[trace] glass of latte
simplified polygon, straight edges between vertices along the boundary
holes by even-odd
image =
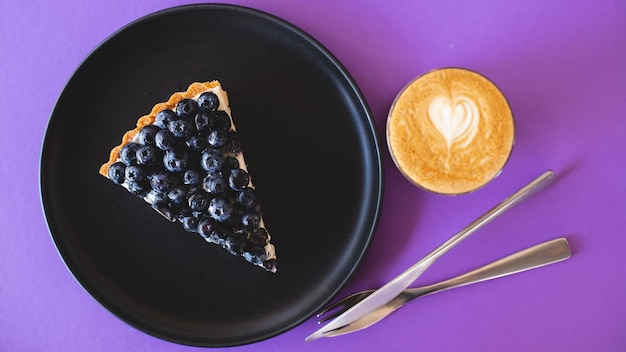
[[[423,189],[439,194],[456,195],[471,192],[484,186],[499,174],[508,160],[514,143],[514,120],[508,101],[495,84],[482,75],[470,70],[459,68],[443,68],[428,72],[416,78],[403,88],[392,105],[387,122],[387,142],[393,161],[406,178]]]

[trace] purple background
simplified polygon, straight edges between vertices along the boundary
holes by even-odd
[[[396,93],[414,76],[436,67],[459,66],[477,70],[493,80],[509,98],[517,121],[516,146],[503,174],[479,192],[457,197],[432,196],[410,185],[394,167],[385,149],[386,193],[378,231],[362,266],[339,296],[384,284],[510,193],[550,167],[560,176],[555,184],[493,222],[437,262],[418,282],[424,284],[455,275],[534,244],[560,236],[568,236],[574,253],[570,260],[526,273],[419,299],[368,330],[342,337],[307,343],[303,339],[318,327],[313,319],[279,336],[255,344],[233,348],[229,351],[409,351],[626,351],[626,137],[626,1],[379,1],[327,0],[271,1],[232,1],[280,16],[311,34],[337,56],[358,83],[370,105],[382,138],[388,109]],[[147,335],[125,324],[91,298],[67,271],[50,238],[39,200],[38,171],[41,143],[54,102],[73,71],[95,46],[122,26],[152,12],[186,2],[182,1],[101,1],[3,1],[0,17],[0,81],[3,102],[0,106],[1,193],[0,268],[0,351],[193,351],[197,348],[172,344]]]

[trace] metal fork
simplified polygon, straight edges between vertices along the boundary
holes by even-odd
[[[339,336],[366,328],[376,323],[406,303],[416,298],[450,289],[468,285],[529,270],[564,260],[570,257],[571,253],[567,239],[563,237],[542,243],[513,254],[457,277],[428,286],[406,289],[391,301],[350,324],[331,331],[322,336],[327,337]],[[366,290],[349,296],[331,305],[319,313],[318,317],[324,316],[318,323],[320,324],[338,316],[376,290]],[[325,316],[328,312],[333,312]]]

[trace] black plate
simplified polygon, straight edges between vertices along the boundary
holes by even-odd
[[[313,38],[283,20],[255,10],[235,6],[208,4],[173,8],[144,17],[120,30],[97,47],[78,68],[61,93],[50,119],[42,150],[41,171],[41,196],[51,235],[67,267],[86,290],[105,307],[131,325],[154,336],[179,343],[203,346],[224,346],[251,343],[282,333],[307,319],[338,292],[357,268],[369,245],[378,220],[382,194],[382,170],[379,144],[369,109],[360,91],[341,64]],[[98,168],[126,130],[133,128],[137,118],[149,112],[154,103],[167,100],[171,92],[185,90],[190,82],[219,79],[229,94],[230,103],[250,170],[262,201],[265,220],[277,247],[279,273],[268,273],[183,230],[180,224],[169,223],[143,202],[98,174]]]

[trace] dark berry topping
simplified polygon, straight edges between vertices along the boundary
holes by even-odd
[[[147,173],[143,167],[136,165],[131,165],[125,168],[125,178],[127,182],[131,183],[142,182],[147,180]]]
[[[198,104],[200,109],[204,111],[212,111],[210,112],[217,110],[217,109],[219,105],[219,100],[216,94],[215,94],[211,92],[206,92],[201,94],[198,98]]]
[[[229,131],[228,134],[228,141],[227,141],[225,146],[224,147],[224,151],[235,155],[241,153],[241,146],[237,133],[234,131]]]
[[[169,191],[172,186],[172,182],[169,173],[165,172],[159,172],[152,174],[149,178],[151,187],[154,191],[163,193]]]
[[[174,137],[180,139],[186,139],[192,134],[194,126],[190,119],[184,117],[169,122],[168,127],[167,127]]]
[[[127,183],[128,189],[131,193],[140,197],[145,197],[149,192],[151,188],[149,184],[146,179],[139,181],[126,181]]]
[[[146,198],[148,199],[149,203],[155,204],[159,203],[163,203],[163,204],[167,203],[169,199],[168,198],[166,194],[153,190],[152,190],[147,193]]]
[[[175,112],[171,110],[162,110],[155,116],[155,120],[154,124],[159,127],[163,129],[166,129],[170,121],[174,120],[178,118]]]
[[[207,176],[203,181],[202,188],[207,192],[213,195],[223,195],[227,191],[228,185],[226,181],[223,177],[221,173],[216,173]]]
[[[250,179],[249,174],[245,170],[241,169],[233,169],[230,173],[228,180],[230,188],[234,190],[239,191],[244,189],[248,186]]]
[[[263,244],[267,243],[268,240],[269,242],[269,234],[268,234],[266,229],[264,228],[258,228],[256,231],[256,236],[260,239],[260,243],[264,243]]]
[[[181,149],[175,149],[171,150],[168,150],[165,154],[163,158],[163,163],[166,169],[171,172],[182,172],[186,169],[189,158],[187,152]]]
[[[191,99],[184,99],[182,100],[176,104],[175,111],[178,116],[184,117],[188,117],[193,118],[196,114],[198,111],[198,104],[195,100]]]
[[[205,211],[209,207],[210,198],[208,194],[202,191],[198,191],[191,194],[191,195],[188,199],[188,204],[191,210],[195,212]]]
[[[180,186],[175,186],[170,189],[167,195],[168,199],[173,203],[176,204],[180,204],[186,201],[187,191],[188,190],[184,187]]]
[[[191,149],[197,151],[204,150],[207,145],[206,139],[204,138],[200,135],[193,135],[188,138],[185,142],[186,145]]]
[[[136,154],[137,150],[141,147],[141,145],[136,143],[131,142],[123,146],[120,152],[120,157],[123,163],[127,165],[130,165],[136,163]]]
[[[145,125],[139,132],[137,137],[139,142],[142,144],[147,145],[153,145],[156,143],[155,139],[156,135],[160,130],[161,132],[161,128],[155,125]]]
[[[108,178],[113,182],[116,184],[121,184],[124,182],[125,178],[125,173],[126,165],[122,162],[117,162],[109,166],[108,173]]]
[[[246,213],[242,216],[241,221],[242,223],[246,228],[254,230],[255,229],[259,226],[260,222],[260,215],[255,213]]]
[[[250,188],[245,188],[237,194],[237,202],[243,206],[247,208],[251,208],[255,207],[258,201],[257,200],[256,194],[254,189]]]
[[[228,247],[227,248],[231,253],[236,255],[240,255],[244,252],[245,248],[245,243],[246,239],[245,235],[241,235],[238,230],[238,232],[236,232],[234,236],[231,236],[226,243]]]
[[[217,130],[213,130],[211,131],[210,131],[207,137],[207,142],[210,147],[215,148],[219,148],[223,146],[227,143],[228,139],[228,135],[226,131]]]
[[[205,111],[203,111],[195,116],[195,123],[196,129],[200,132],[202,132],[208,130],[211,126],[212,122],[215,118],[215,117],[212,113]]]
[[[159,153],[157,148],[151,145],[144,145],[137,150],[136,155],[136,159],[138,164],[145,165],[152,165],[156,162],[159,157],[160,153]]]
[[[208,211],[211,217],[216,220],[220,222],[224,222],[228,220],[231,214],[233,207],[231,203],[224,197],[218,197],[212,199],[209,204]]]
[[[222,170],[225,174],[229,174],[231,170],[240,168],[239,161],[234,157],[230,156],[225,158],[222,166]]]
[[[186,231],[191,232],[197,232],[198,230],[198,226],[200,222],[199,218],[191,216],[187,216],[182,218],[182,221],[183,227]]]
[[[202,220],[198,223],[197,230],[200,235],[206,239],[208,239],[214,235],[217,229],[217,227],[215,223],[212,219],[207,218]]]
[[[160,149],[165,151],[173,149],[177,146],[177,144],[173,135],[169,130],[165,129],[161,129],[156,133],[155,138],[155,145]]]
[[[183,176],[183,182],[185,185],[194,186],[198,186],[201,184],[202,178],[199,172],[195,170],[186,170]]]
[[[153,210],[154,209],[167,219],[173,222],[176,221],[176,216],[174,212],[170,207],[165,204],[161,203],[154,203],[156,204],[152,204]]]
[[[231,121],[229,115],[224,111],[215,111],[217,112],[213,113],[213,118],[211,122],[211,128],[214,130],[228,131],[231,127]]]
[[[207,149],[202,152],[200,162],[201,167],[206,171],[210,173],[218,172],[222,167],[224,161],[224,157],[220,151],[211,149]]]

